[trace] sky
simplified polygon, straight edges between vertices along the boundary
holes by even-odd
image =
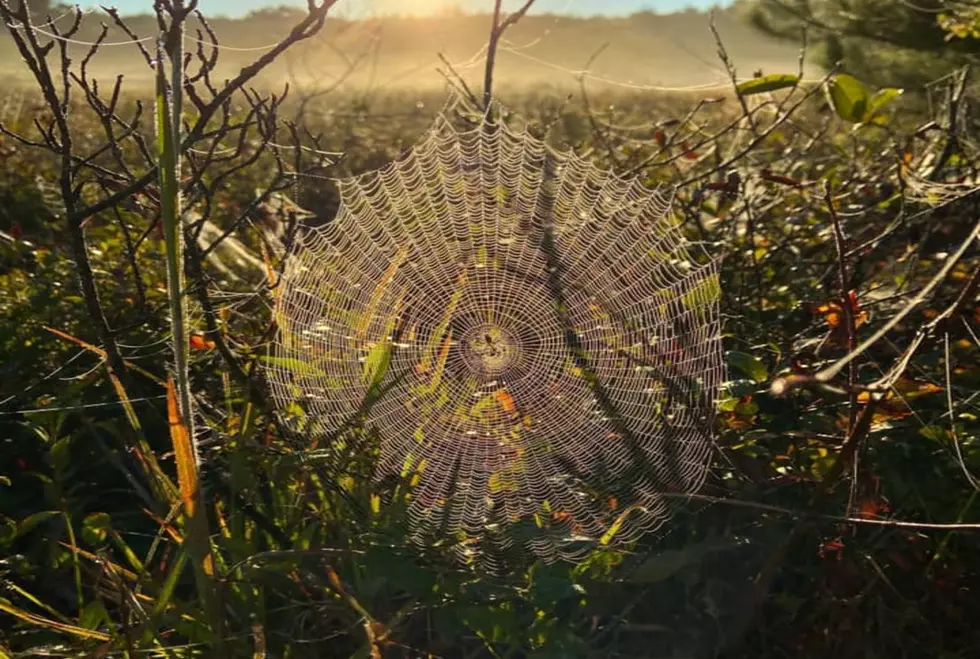
[[[726,4],[725,0],[537,0],[531,13],[548,12],[593,15],[597,14],[616,15],[625,15],[642,10],[652,10],[664,13],[691,7],[703,8]],[[434,13],[453,6],[459,6],[468,10],[490,9],[493,5],[492,0],[340,0],[337,7],[343,15],[351,16],[390,13]],[[306,0],[200,0],[200,6],[205,15],[239,16],[264,6],[287,5],[305,6]],[[87,3],[83,1],[79,4],[114,5],[124,14],[148,13],[153,4],[152,0],[113,0]],[[518,0],[505,0],[505,7],[519,5]]]

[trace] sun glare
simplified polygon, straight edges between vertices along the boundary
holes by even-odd
[[[437,14],[462,4],[456,0],[373,0],[374,10],[384,13],[427,15]]]

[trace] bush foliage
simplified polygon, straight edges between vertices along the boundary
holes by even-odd
[[[797,40],[805,29],[818,46],[815,53],[820,64],[827,67],[842,63],[847,71],[873,83],[903,86],[920,86],[941,77],[954,68],[976,64],[980,51],[976,37],[978,10],[973,2],[957,0],[930,0],[904,3],[887,0],[741,0],[735,4],[758,27],[768,34]]]

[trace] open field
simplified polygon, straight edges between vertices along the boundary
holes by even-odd
[[[560,88],[578,86],[575,73],[588,66],[598,87],[607,79],[616,87],[652,85],[678,87],[723,82],[727,79],[718,57],[706,14],[691,13],[667,15],[641,14],[626,18],[579,18],[556,16],[529,16],[510,31],[499,57],[498,79],[512,87],[535,87],[543,83]],[[292,80],[307,84],[346,76],[346,85],[353,89],[412,90],[442,86],[440,53],[474,86],[479,84],[489,16],[450,15],[430,18],[392,17],[358,21],[329,21],[322,32],[267,69],[263,77],[270,85]],[[271,13],[250,19],[217,19],[211,24],[220,44],[230,49],[222,53],[219,75],[230,75],[287,32],[295,13]],[[761,68],[766,71],[796,70],[799,46],[776,41],[753,30],[723,11],[717,17],[718,29],[744,77]],[[135,45],[118,45],[105,48],[90,62],[94,75],[110,78],[122,73],[134,84],[152,79]],[[24,74],[9,38],[0,37],[1,74]],[[150,34],[154,23],[147,17],[130,20],[137,36]],[[98,35],[96,21],[77,35],[79,41],[93,41]],[[131,41],[121,30],[109,29],[106,42]],[[85,48],[77,45],[71,49],[76,58],[84,56]]]

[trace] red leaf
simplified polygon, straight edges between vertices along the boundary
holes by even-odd
[[[888,512],[889,508],[888,503],[882,499],[867,498],[860,501],[858,505],[858,517],[865,519],[871,519],[879,517],[881,513]]]
[[[842,552],[844,545],[842,539],[838,537],[838,538],[828,541],[822,544],[818,551],[818,556],[821,558],[827,558],[827,554],[836,554],[836,558],[840,560],[842,556]]]
[[[772,173],[768,168],[763,168],[760,173],[760,177],[764,180],[784,185],[799,188],[804,186],[803,182],[784,175]]]
[[[686,140],[681,142],[680,146],[683,152],[683,157],[689,160],[695,160],[699,157],[694,150],[689,147]]]
[[[197,334],[191,334],[190,336],[189,345],[191,350],[210,350],[215,348],[215,342],[207,339],[203,335]]]

